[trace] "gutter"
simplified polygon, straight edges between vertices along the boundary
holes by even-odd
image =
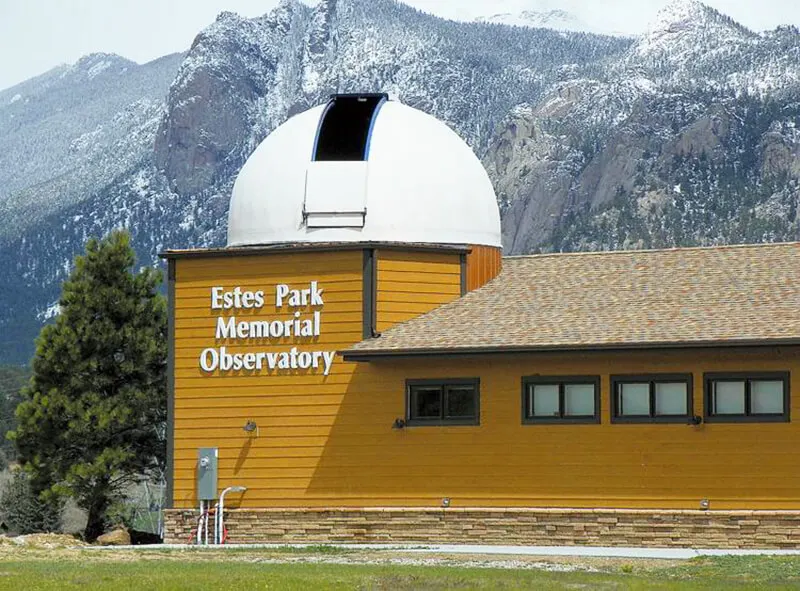
[[[345,361],[366,362],[383,359],[413,358],[434,356],[441,357],[459,357],[473,355],[517,354],[532,353],[571,352],[617,352],[653,350],[705,349],[714,348],[753,348],[791,346],[800,346],[800,338],[789,338],[785,339],[760,339],[738,340],[656,342],[595,344],[574,344],[529,346],[498,346],[443,348],[376,349],[370,350],[347,349],[338,352]]]

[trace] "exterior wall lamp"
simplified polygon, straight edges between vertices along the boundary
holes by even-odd
[[[400,418],[396,418],[392,426],[392,429],[404,429],[406,426],[406,421]]]

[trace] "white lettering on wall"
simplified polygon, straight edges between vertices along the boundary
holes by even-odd
[[[234,315],[217,317],[214,336],[217,341],[227,341],[229,345],[235,345],[239,341],[254,340],[261,344],[265,341],[272,341],[290,339],[300,343],[321,336],[322,311],[306,309],[324,307],[323,290],[317,281],[311,281],[307,288],[297,289],[287,284],[277,284],[275,290],[275,306],[279,311],[285,307],[292,308],[291,317],[279,319],[239,319]],[[335,358],[335,351],[301,351],[295,346],[284,352],[262,352],[230,353],[226,346],[203,349],[199,359],[200,368],[206,373],[240,371],[288,371],[295,370],[322,371],[325,376],[329,375]],[[222,286],[214,286],[210,292],[212,310],[243,310],[260,309],[264,307],[264,291],[249,291],[237,286],[228,291]]]
[[[264,291],[258,291],[255,292],[243,290],[238,286],[231,291],[224,291],[223,287],[218,286],[211,288],[211,308],[228,310],[233,309],[261,309],[264,305]]]

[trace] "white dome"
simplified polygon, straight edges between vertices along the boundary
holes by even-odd
[[[362,123],[362,133],[366,139],[362,159],[345,161],[330,157],[320,162],[318,147],[327,110],[332,103],[314,108],[293,117],[270,134],[258,147],[243,166],[233,189],[228,222],[228,246],[239,246],[284,243],[353,242],[393,242],[501,246],[500,216],[495,194],[487,174],[478,159],[466,143],[446,125],[433,117],[397,102],[382,100],[370,115],[369,131]],[[345,130],[345,143],[353,144],[354,126],[341,118],[327,136],[328,144],[336,147],[340,138],[331,136]]]

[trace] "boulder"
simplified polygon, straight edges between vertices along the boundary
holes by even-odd
[[[129,532],[123,528],[113,530],[102,535],[97,538],[96,543],[99,545],[114,546],[127,545],[131,545],[131,537]]]

